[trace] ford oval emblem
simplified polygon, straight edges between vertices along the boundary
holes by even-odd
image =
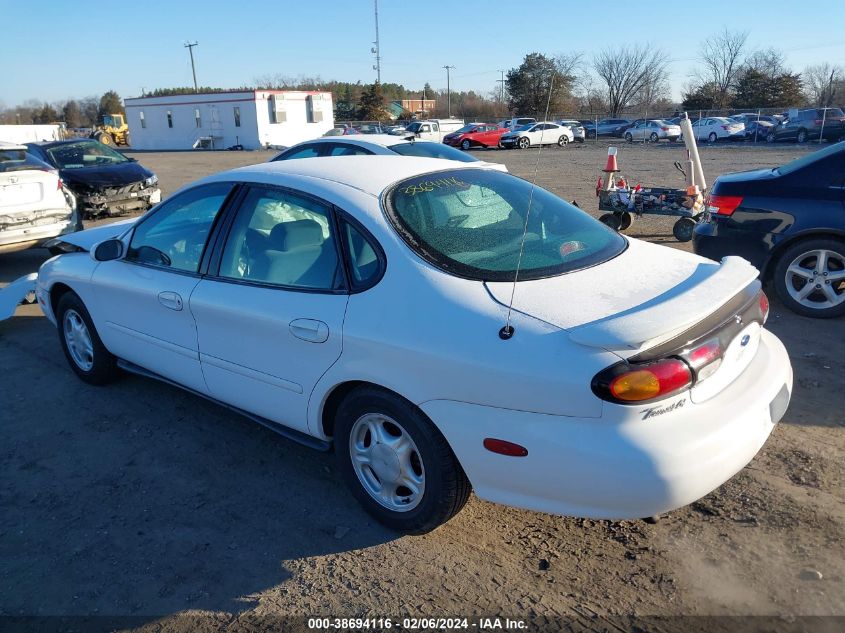
[[[749,343],[750,339],[750,335],[746,334],[742,338],[740,342],[741,346],[745,346]]]

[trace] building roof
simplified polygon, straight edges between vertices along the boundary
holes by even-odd
[[[187,93],[175,95],[124,98],[125,107],[131,107],[165,105],[189,105],[203,103],[221,103],[242,101],[255,101],[263,96],[280,94],[287,95],[332,95],[329,91],[289,90],[252,89],[248,90],[237,90],[214,92]]]

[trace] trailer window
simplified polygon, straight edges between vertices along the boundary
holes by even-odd
[[[239,106],[234,106],[233,108],[234,122],[235,127],[241,127],[241,119],[240,110]]]
[[[201,114],[199,109],[195,109],[195,119],[197,129],[202,127],[201,118]]]
[[[172,112],[168,110],[166,113],[168,128],[173,128],[173,123]]]

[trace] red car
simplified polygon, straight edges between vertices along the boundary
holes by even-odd
[[[476,123],[471,123],[466,125],[458,130],[447,135],[443,139],[444,143],[454,147],[459,147],[464,150],[468,150],[473,147],[498,147],[501,136],[509,130],[505,128],[500,127],[496,124]]]

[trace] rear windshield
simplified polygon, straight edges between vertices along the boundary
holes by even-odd
[[[122,154],[94,140],[82,140],[72,143],[65,143],[47,148],[46,151],[52,161],[61,169],[71,169],[115,164],[128,162],[127,158]]]
[[[406,156],[440,158],[465,162],[480,162],[478,159],[466,153],[441,143],[413,141],[414,142],[398,143],[389,147],[390,150],[398,154]]]
[[[834,155],[839,155],[844,162],[845,160],[845,143],[839,143],[830,145],[823,149],[807,154],[780,167],[775,168],[776,172],[781,175],[788,175],[806,166]]]
[[[34,156],[21,149],[5,149],[0,151],[0,172],[22,171],[29,170],[40,170],[55,171],[53,168]]]
[[[426,260],[452,275],[486,281],[508,281],[514,278],[526,228],[519,280],[528,280],[558,275],[598,264],[616,256],[626,248],[627,243],[619,234],[572,205],[536,186],[533,192],[531,183],[506,173],[483,169],[457,169],[418,176],[398,183],[384,194],[384,203],[390,220],[408,245]]]

